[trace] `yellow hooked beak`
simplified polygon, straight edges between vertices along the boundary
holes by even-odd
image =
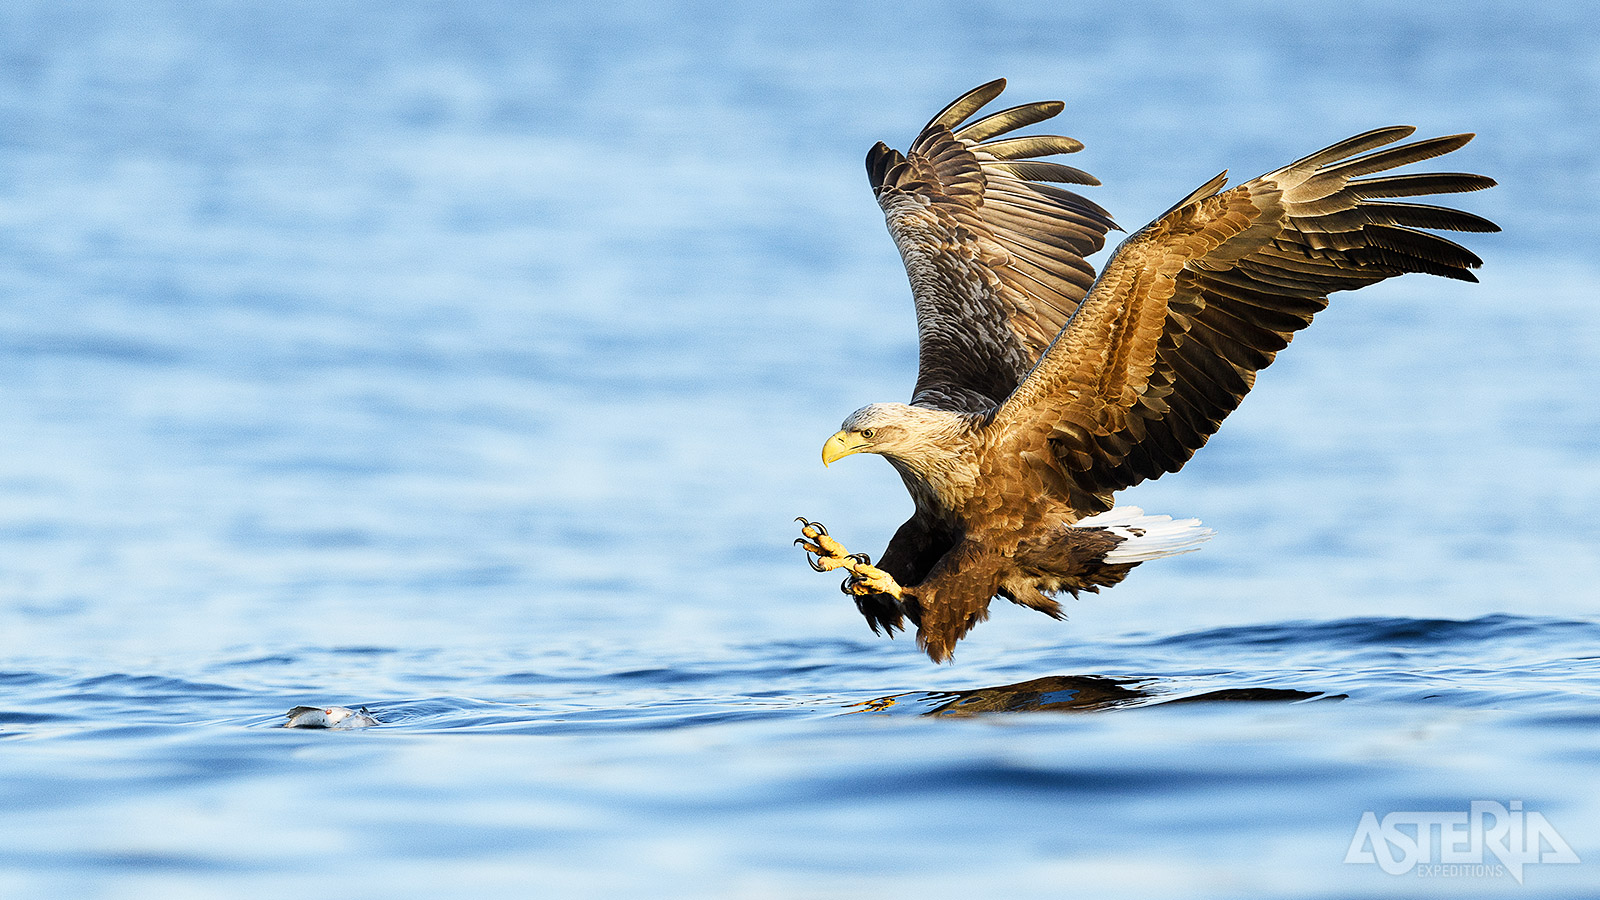
[[[825,466],[843,457],[862,451],[870,445],[859,433],[853,433],[841,430],[830,437],[825,443],[822,450],[822,459]]]

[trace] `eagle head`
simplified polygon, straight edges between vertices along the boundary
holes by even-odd
[[[825,442],[821,455],[825,465],[849,455],[864,452],[882,455],[901,468],[910,470],[927,479],[972,460],[972,438],[975,417],[955,412],[897,403],[876,403],[861,408],[846,418],[838,431]]]

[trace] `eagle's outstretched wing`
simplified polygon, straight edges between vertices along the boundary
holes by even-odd
[[[1401,273],[1422,272],[1470,281],[1481,261],[1464,247],[1418,228],[1479,232],[1500,230],[1484,218],[1457,210],[1390,199],[1479,190],[1495,183],[1485,176],[1455,173],[1366,176],[1447,153],[1465,145],[1473,135],[1446,136],[1380,149],[1411,134],[1411,127],[1389,127],[1358,135],[1220,194],[1225,178],[1215,178],[1119,246],[1071,322],[995,417],[992,425],[1024,438],[1048,436],[1053,460],[1030,460],[1067,479],[1058,486],[1090,511],[1109,506],[1109,493],[1181,468],[1250,390],[1259,371],[1326,305],[1329,293],[1358,288]]]
[[[1001,137],[1059,114],[1064,104],[1055,101],[1019,105],[963,125],[969,117],[1004,91],[1002,78],[967,92],[933,118],[904,155],[879,142],[867,155],[869,177],[911,281],[918,319],[920,356],[914,403],[961,411],[989,410],[1008,397],[1062,328],[1094,280],[1094,269],[1083,258],[1103,248],[1105,232],[1117,226],[1105,211],[1087,199],[1048,183],[1098,184],[1098,180],[1079,170],[1035,158],[1081,150],[1081,142],[1061,136]]]

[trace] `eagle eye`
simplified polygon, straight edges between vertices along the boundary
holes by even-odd
[[[875,429],[871,428],[865,428],[860,433],[863,438],[870,440],[874,438],[875,434]]]

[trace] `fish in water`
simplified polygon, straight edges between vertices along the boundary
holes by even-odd
[[[380,724],[365,707],[355,710],[343,707],[321,707],[297,706],[286,713],[288,720],[283,727],[290,728],[342,729],[362,728]]]

